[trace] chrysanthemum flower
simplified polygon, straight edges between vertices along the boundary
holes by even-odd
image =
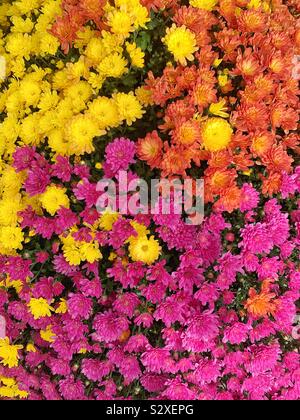
[[[179,62],[186,67],[187,64],[187,60],[191,61],[195,60],[193,55],[198,49],[195,36],[191,31],[184,26],[178,27],[173,23],[173,27],[167,29],[167,33],[163,41],[167,46],[168,50],[174,55],[175,60]]]
[[[56,185],[52,185],[48,187],[47,187],[46,191],[40,196],[40,200],[43,208],[47,210],[47,212],[53,216],[54,216],[57,211],[61,208],[63,207],[65,208],[69,208],[70,204],[69,199],[66,194],[66,189],[64,189],[54,186]]]
[[[172,139],[174,143],[181,144],[188,147],[201,140],[200,127],[200,123],[196,120],[189,120],[187,121],[177,122],[175,130],[173,130],[172,135]]]
[[[129,252],[131,257],[133,261],[139,261],[149,265],[153,264],[159,257],[161,252],[161,248],[158,241],[152,236],[148,240],[147,236],[141,236],[143,237],[138,237],[131,240],[129,247]]]
[[[159,167],[162,159],[163,153],[163,143],[156,130],[152,133],[148,133],[144,139],[139,139],[137,146],[137,154],[140,159],[147,162],[151,168]]]
[[[190,5],[196,8],[197,8],[205,10],[212,11],[218,3],[218,0],[190,0]]]
[[[145,112],[132,91],[128,94],[122,93],[117,93],[112,96],[118,108],[120,119],[126,121],[130,127],[136,120],[141,118]]]
[[[53,307],[49,305],[48,301],[46,299],[42,298],[36,299],[38,298],[33,298],[29,301],[28,305],[30,312],[33,316],[35,320],[37,320],[44,317],[51,317],[52,311],[54,311]]]
[[[4,339],[0,339],[0,356],[1,362],[4,366],[8,366],[10,368],[17,367],[18,365],[19,357],[19,353],[18,355],[19,350],[23,349],[23,345],[10,345],[8,337]]]
[[[249,293],[249,298],[246,303],[245,308],[249,313],[251,315],[255,318],[260,318],[265,317],[269,315],[273,315],[275,313],[277,306],[275,298],[277,294],[270,292],[270,286],[269,281],[265,281],[263,284],[261,293],[257,293],[255,289],[252,288]]]
[[[186,175],[186,170],[190,168],[191,164],[192,158],[194,154],[191,150],[181,147],[173,146],[169,147],[168,145],[164,148],[166,149],[161,163],[161,167],[163,176],[176,175]]]
[[[210,118],[203,124],[201,133],[203,142],[205,149],[212,152],[216,152],[227,148],[230,143],[232,138],[233,130],[229,123],[225,120],[221,118]]]

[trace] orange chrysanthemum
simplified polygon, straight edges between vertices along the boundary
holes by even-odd
[[[151,10],[151,9],[157,12],[160,10],[166,10],[171,9],[176,10],[178,7],[178,0],[141,0],[141,4],[149,10]]]
[[[151,169],[159,167],[161,163],[162,159],[163,147],[163,143],[156,130],[151,133],[148,133],[144,139],[139,139],[137,146],[137,154],[140,159],[147,162]]]
[[[241,200],[241,190],[235,185],[233,185],[222,193],[222,195],[219,200],[215,203],[215,209],[218,210],[225,211],[231,213],[236,210],[240,208]]]
[[[237,174],[235,170],[218,169],[216,170],[208,169],[206,172],[206,177],[205,182],[206,188],[209,188],[212,194],[217,195],[221,194],[224,191],[230,187],[234,185]]]
[[[292,168],[293,158],[289,156],[285,149],[283,148],[282,144],[278,145],[273,145],[271,149],[264,155],[262,157],[262,163],[271,171],[277,172],[281,172],[283,171],[289,173],[291,172]]]
[[[239,37],[237,34],[237,32],[232,29],[224,29],[224,30],[216,34],[215,34],[218,44],[219,48],[225,53],[224,58],[224,60],[233,61],[236,59],[237,55],[237,49],[241,42]]]
[[[222,169],[227,167],[231,164],[232,160],[232,156],[229,150],[227,149],[222,150],[217,152],[211,153],[210,159],[208,160],[208,164],[210,168],[220,168]]]
[[[166,150],[161,164],[162,174],[163,177],[166,177],[174,175],[186,175],[186,170],[191,167],[192,154],[193,154],[191,150],[188,150],[181,147],[174,146],[170,146],[166,144],[165,146]]]
[[[214,25],[218,23],[218,22],[214,15],[208,11],[197,8],[184,6],[177,10],[173,20],[178,26],[185,26],[196,34],[203,30],[207,31],[209,29]]]
[[[189,104],[187,100],[179,100],[172,103],[167,107],[164,119],[165,121],[159,128],[164,131],[174,130],[177,121],[183,119],[185,120],[193,118],[195,111],[195,107]]]
[[[262,12],[263,11],[257,10],[252,9],[250,10],[242,10],[239,15],[237,19],[238,21],[239,29],[245,32],[262,32],[266,30],[267,26],[268,18],[267,14]]]
[[[299,111],[287,106],[286,104],[281,103],[276,103],[271,111],[271,120],[273,128],[278,128],[280,127],[288,131],[297,130],[299,118]]]
[[[234,0],[220,0],[220,11],[221,15],[225,17],[225,18],[228,22],[230,26],[236,26],[236,7],[237,9],[236,1]]]
[[[253,154],[261,157],[262,156],[267,154],[268,152],[272,147],[275,142],[275,135],[270,132],[265,131],[260,131],[253,135],[252,141],[251,150]]]
[[[198,121],[194,120],[189,120],[187,121],[183,121],[178,123],[172,133],[172,139],[175,144],[181,144],[185,146],[190,146],[197,142],[201,141],[200,129],[200,125]]]
[[[270,292],[270,281],[266,279],[263,283],[261,292],[259,293],[253,288],[250,289],[249,294],[249,298],[245,304],[245,308],[251,316],[258,319],[259,318],[267,317],[269,315],[273,315],[276,310],[278,305],[275,299],[276,295],[275,293]]]
[[[257,103],[269,97],[273,93],[275,88],[274,85],[274,81],[271,75],[266,75],[262,74],[255,77],[254,81],[246,86],[245,90],[242,95],[248,103]]]
[[[63,17],[57,17],[56,21],[51,28],[50,33],[56,37],[59,41],[62,49],[65,54],[67,54],[72,46],[73,42],[76,38],[76,34],[84,23],[84,19],[82,14],[78,13],[78,9],[74,9],[74,11],[64,15]]]
[[[99,30],[100,29],[104,29],[106,26],[102,20],[103,15],[104,13],[104,9],[103,9],[107,2],[107,0],[80,0],[80,7],[82,11],[84,16],[86,17],[86,20],[93,20],[96,24]]]
[[[266,104],[262,103],[250,104],[246,102],[242,102],[235,113],[234,113],[232,118],[232,122],[239,130],[244,131],[249,131],[251,132],[257,130],[267,130],[269,125],[269,112]]]
[[[280,190],[282,182],[282,176],[280,173],[274,172],[275,173],[271,173],[266,177],[262,177],[262,192],[264,195],[272,197],[273,195],[278,193]]]
[[[254,76],[259,74],[263,69],[256,54],[255,54],[250,47],[243,52],[239,51],[236,64],[236,69],[235,73],[237,74],[241,74],[244,78],[250,77],[254,77]]]
[[[193,91],[193,98],[195,105],[197,105],[200,111],[207,107],[212,103],[218,102],[217,97],[217,91],[213,85],[209,83],[204,83],[200,81],[196,85]]]

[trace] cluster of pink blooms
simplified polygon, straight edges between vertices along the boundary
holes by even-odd
[[[281,195],[287,200],[274,199],[260,200],[260,196],[252,185],[244,184],[244,203],[234,225],[226,213],[212,212],[201,226],[188,225],[177,215],[143,215],[120,217],[109,230],[98,229],[95,236],[104,258],[93,263],[86,262],[76,266],[68,263],[63,253],[60,237],[76,226],[76,239],[88,241],[92,234],[91,227],[100,218],[96,206],[99,193],[90,166],[70,163],[68,158],[58,157],[53,165],[31,147],[17,149],[14,158],[14,166],[17,171],[26,171],[24,189],[33,196],[43,193],[51,183],[69,185],[70,208],[61,208],[55,216],[37,214],[33,207],[22,211],[22,229],[36,232],[34,250],[28,245],[22,256],[0,257],[0,277],[23,283],[18,294],[12,289],[0,289],[0,314],[6,320],[6,333],[10,341],[25,345],[19,352],[20,364],[13,368],[0,366],[0,376],[13,377],[21,389],[28,392],[28,398],[35,400],[119,399],[139,397],[158,399],[217,399],[240,400],[267,399],[280,400],[300,398],[300,361],[297,322],[297,304],[300,298],[300,270],[295,262],[299,256],[300,232],[300,203],[295,198],[300,191],[300,174],[299,167],[287,180]],[[134,234],[132,220],[153,231],[163,250],[160,260],[150,266],[130,260],[127,250],[127,239]],[[136,177],[129,166],[135,162],[135,144],[126,139],[117,139],[107,147],[103,176],[117,176],[118,170],[128,170],[128,178]],[[27,307],[31,298],[45,299],[55,310],[61,301],[66,301],[67,311],[53,311],[52,315],[35,319]],[[41,333],[51,325],[53,338],[45,341]],[[25,347],[30,342],[34,350]]]

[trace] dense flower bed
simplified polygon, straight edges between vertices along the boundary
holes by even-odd
[[[41,400],[164,399],[300,400],[299,312],[300,292],[299,246],[300,242],[300,208],[299,65],[296,60],[300,53],[299,5],[297,1],[270,0],[3,0],[0,6],[0,326],[0,398]],[[205,219],[201,225],[187,224],[179,214],[156,214],[122,214],[109,210],[100,215],[97,209],[99,180],[110,177],[120,186],[120,171],[126,171],[129,180],[159,178],[205,180]]]

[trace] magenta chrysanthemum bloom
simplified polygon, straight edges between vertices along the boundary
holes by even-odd
[[[240,209],[243,213],[244,212],[255,209],[257,206],[259,202],[259,192],[250,184],[244,184],[242,188],[241,199]]]
[[[73,190],[74,193],[77,200],[84,200],[88,208],[90,208],[94,206],[96,206],[99,196],[99,192],[97,192],[97,185],[89,182],[87,178],[83,178],[83,181],[77,184],[77,185]]]
[[[158,320],[162,320],[167,327],[170,327],[173,323],[177,322],[184,323],[186,319],[186,311],[187,309],[183,302],[178,302],[172,295],[172,297],[168,297],[165,301],[159,304],[154,314],[154,319]]]
[[[51,370],[53,374],[54,375],[67,376],[71,374],[71,370],[69,362],[61,359],[51,358],[47,360],[47,364]]]
[[[5,271],[8,273],[12,280],[20,280],[24,281],[28,278],[26,277],[30,277],[33,275],[30,269],[32,262],[31,260],[22,259],[21,257],[13,256],[9,257],[8,256],[7,262],[5,266]]]
[[[64,208],[60,208],[57,213],[56,220],[55,218],[56,228],[56,233],[59,235],[66,231],[76,224],[78,223],[78,218],[76,214],[72,212],[72,210]]]
[[[71,266],[66,260],[62,254],[54,256],[53,265],[55,269],[58,273],[70,276],[78,271],[78,267],[76,266]]]
[[[94,322],[93,327],[96,331],[95,336],[96,339],[103,342],[108,343],[116,341],[120,339],[123,333],[124,333],[128,330],[129,324],[128,319],[124,316],[118,316],[115,312],[109,311],[102,314],[98,314],[95,318]]]
[[[261,261],[257,271],[260,279],[263,280],[267,278],[271,278],[277,280],[278,278],[279,273],[283,271],[284,269],[284,262],[280,261],[278,257],[273,257],[269,258],[265,257]]]
[[[239,246],[245,250],[251,252],[255,254],[269,253],[274,246],[274,242],[271,236],[270,237],[270,232],[267,224],[258,223],[255,225],[249,225],[245,227],[245,228],[241,230],[241,235],[243,239]]]
[[[62,399],[58,392],[57,392],[55,384],[49,379],[48,379],[44,377],[44,378],[41,379],[40,384],[41,390],[46,400],[58,401]]]
[[[216,381],[217,379],[221,374],[221,367],[218,361],[214,360],[202,359],[197,363],[195,372],[192,373],[191,376],[194,376],[196,382],[200,385],[209,384]]]
[[[83,383],[79,380],[76,381],[74,378],[70,377],[69,378],[61,380],[59,383],[59,389],[62,395],[65,400],[84,400],[88,399],[85,396]]]
[[[29,171],[25,182],[24,185],[26,192],[31,196],[35,196],[41,194],[45,192],[47,187],[50,183],[51,178],[49,173],[45,172],[43,169],[37,168],[33,171]]]
[[[99,382],[110,373],[112,368],[112,364],[108,361],[102,361],[90,359],[85,359],[82,364],[82,373],[90,380],[95,382]]]
[[[276,365],[279,360],[281,353],[280,347],[278,343],[275,343],[270,345],[254,345],[248,348],[245,354],[248,360],[245,363],[245,369],[254,376],[264,373],[273,369]]]
[[[247,392],[249,395],[249,399],[252,400],[265,400],[265,394],[269,392],[272,388],[273,382],[273,378],[271,374],[263,374],[258,376],[257,376],[245,379],[245,380],[242,387],[242,392]]]
[[[106,156],[105,154],[106,163],[114,174],[121,170],[126,171],[129,167],[129,165],[134,163],[135,161],[134,157],[136,152],[136,148],[135,143],[125,138],[119,138],[121,139],[116,139],[106,147]]]
[[[143,313],[135,318],[134,323],[139,326],[143,326],[145,328],[150,328],[152,325],[154,320],[153,319],[152,315],[148,313]]]
[[[92,309],[92,301],[88,298],[81,294],[77,293],[78,294],[71,294],[69,299],[68,300],[68,311],[70,315],[73,319],[87,319],[90,317]]]
[[[249,325],[243,323],[237,322],[231,326],[225,329],[224,334],[223,343],[238,344],[240,344],[246,341],[247,341],[249,332],[250,332],[251,328]]]
[[[55,232],[56,228],[56,220],[45,217],[37,217],[34,222],[33,226],[37,234],[41,235],[43,238],[47,239],[51,239]]]
[[[80,290],[84,296],[89,297],[94,297],[98,299],[101,297],[102,293],[102,288],[101,281],[96,279],[95,280],[83,279],[81,279],[79,284],[80,286]]]
[[[134,315],[135,310],[140,303],[140,301],[138,297],[133,293],[126,293],[119,295],[113,304],[113,307],[115,311],[121,314],[126,315],[130,318]]]
[[[132,226],[129,220],[124,220],[126,219],[119,218],[113,225],[112,229],[110,233],[109,244],[112,246],[116,249],[123,245],[126,240],[128,240],[129,237],[133,236],[137,236],[137,234],[135,230]]]
[[[190,321],[187,329],[183,337],[183,344],[185,349],[189,351],[204,352],[211,349],[214,344],[214,340],[217,336],[219,332],[219,323],[217,315],[208,313],[204,313],[200,315],[197,315]]]
[[[17,148],[13,155],[13,159],[14,159],[13,165],[17,172],[20,172],[27,169],[30,169],[33,161],[34,161],[36,154],[36,149],[28,146],[23,147]]]
[[[169,350],[161,348],[154,348],[149,350],[142,354],[141,359],[142,364],[145,366],[148,372],[157,373],[164,373],[173,372],[175,364],[172,358]]]
[[[129,353],[139,353],[145,351],[148,346],[149,346],[149,342],[147,338],[142,334],[136,334],[138,335],[131,336],[126,344],[124,348],[125,351]]]
[[[166,385],[165,385],[168,379],[168,375],[159,375],[146,373],[146,374],[141,377],[140,381],[143,387],[149,392],[153,392],[157,393],[162,391],[165,389]]]
[[[259,324],[251,331],[250,332],[250,338],[252,343],[254,343],[275,334],[276,333],[275,324],[275,323],[268,319],[265,319]]]
[[[124,379],[124,385],[126,386],[128,385],[141,376],[141,370],[138,359],[133,356],[129,356],[124,359],[123,363],[119,366],[119,370],[122,375],[123,375]]]
[[[64,182],[70,182],[73,170],[68,158],[61,156],[57,156],[56,158],[56,162],[52,167],[52,176],[54,176],[58,178]]]
[[[189,388],[187,384],[182,382],[179,377],[174,379],[173,379],[166,382],[166,388],[162,395],[164,397],[168,400],[195,400],[197,396],[197,394]]]
[[[64,286],[59,282],[55,281],[53,277],[47,277],[49,278],[44,277],[39,280],[33,287],[32,292],[34,297],[38,298],[42,297],[47,300],[51,301],[54,297],[58,296],[63,292],[64,288]]]

